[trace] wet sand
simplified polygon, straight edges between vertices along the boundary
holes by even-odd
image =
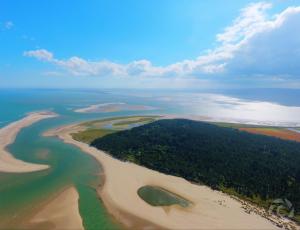
[[[32,217],[28,224],[30,229],[57,229],[84,230],[83,226],[81,216],[80,216],[78,203],[79,195],[74,187],[70,187],[65,190],[56,197],[46,204],[42,209],[37,212],[37,214]]]
[[[14,122],[0,129],[0,172],[20,173],[38,171],[48,169],[49,167],[48,165],[38,164],[26,162],[15,158],[12,154],[7,151],[7,146],[13,143],[17,135],[21,129],[29,126],[41,120],[58,116],[54,113],[45,111],[43,112],[37,112],[31,113],[22,119]]]
[[[206,186],[201,186],[193,184],[181,178],[160,173],[137,165],[132,163],[123,162],[113,158],[104,152],[83,143],[73,140],[70,134],[82,129],[74,124],[49,131],[44,135],[53,136],[57,136],[67,143],[75,145],[85,152],[91,155],[103,166],[105,177],[105,182],[103,188],[99,190],[99,194],[111,215],[128,228],[147,228],[152,227],[156,228],[179,229],[277,229],[277,227],[268,220],[253,212],[246,213],[241,202],[221,192],[213,190]],[[155,207],[148,204],[138,196],[137,191],[139,188],[146,185],[159,186],[192,202],[191,206],[187,208],[182,208],[176,205],[169,207]]]

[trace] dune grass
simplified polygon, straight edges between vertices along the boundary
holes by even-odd
[[[150,115],[146,115],[148,116],[134,116],[116,117],[106,118],[98,120],[88,121],[81,124],[83,126],[85,126],[91,128],[100,128],[111,122],[113,122],[113,125],[119,126],[131,124],[136,123],[144,122],[149,121],[153,121],[161,116]]]
[[[115,132],[122,130],[128,128],[125,126],[137,123],[139,124],[143,124],[151,122],[156,120],[159,116],[129,116],[127,117],[118,117],[106,118],[99,120],[88,121],[81,124],[81,126],[85,127],[87,129],[71,134],[73,138],[74,139],[89,144],[96,139]],[[112,122],[113,127],[116,127],[116,129],[112,128],[105,128],[104,126],[111,123]]]
[[[86,129],[88,130],[80,131],[81,132],[71,134],[73,138],[74,139],[78,141],[79,141],[90,144],[90,143],[96,139],[112,133],[116,132],[116,131],[108,129]]]

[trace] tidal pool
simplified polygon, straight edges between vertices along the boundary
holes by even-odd
[[[191,205],[191,202],[167,190],[163,188],[156,186],[144,186],[140,188],[139,188],[137,192],[140,198],[142,199],[149,204],[153,206],[165,206],[178,205],[184,208],[185,208]]]

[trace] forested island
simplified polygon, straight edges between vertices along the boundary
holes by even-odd
[[[300,143],[292,141],[285,141],[277,138],[253,134],[235,129],[202,122],[183,119],[168,119],[158,121],[128,130],[117,132],[94,140],[91,145],[108,153],[121,160],[133,162],[164,173],[182,177],[190,181],[203,184],[246,199],[266,207],[276,198],[286,198],[291,201],[295,209],[296,218],[299,222],[300,196]]]

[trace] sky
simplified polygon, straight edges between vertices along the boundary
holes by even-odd
[[[68,1],[64,0],[46,0],[42,1],[30,0],[23,1],[15,0],[0,0],[0,88],[152,88],[295,88],[300,89],[300,32],[300,0],[249,1],[245,0],[228,1],[214,0],[210,1],[186,0],[91,0],[87,1],[79,0]]]

